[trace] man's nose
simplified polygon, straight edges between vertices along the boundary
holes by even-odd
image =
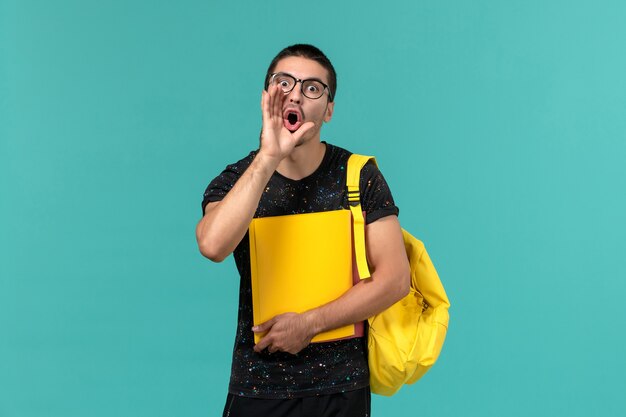
[[[296,81],[295,85],[291,92],[288,95],[288,99],[292,102],[296,103],[300,103],[302,98],[302,90],[301,92],[302,86],[301,81]]]

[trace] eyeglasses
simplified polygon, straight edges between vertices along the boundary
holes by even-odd
[[[316,79],[306,79],[304,80],[298,79],[289,74],[280,72],[271,74],[269,80],[269,85],[279,85],[285,94],[290,93],[299,81],[301,84],[301,91],[304,96],[310,99],[318,99],[323,95],[324,90],[328,90],[330,100],[332,100],[329,87],[322,82]]]

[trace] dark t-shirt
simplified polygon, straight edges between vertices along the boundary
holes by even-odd
[[[247,233],[235,249],[234,257],[240,276],[238,325],[234,349],[229,392],[238,395],[262,398],[288,398],[327,394],[362,388],[369,384],[366,338],[355,338],[323,343],[312,343],[296,355],[280,352],[270,354],[266,352],[256,353],[253,349],[251,280],[249,250],[249,238]],[[347,209],[346,176],[347,161],[351,153],[341,148],[326,143],[326,151],[320,166],[309,176],[300,180],[291,180],[276,172],[271,177],[262,195],[254,217],[263,217]],[[361,172],[360,184],[362,209],[366,212],[366,224],[389,215],[397,215],[398,211],[384,177],[373,163],[368,163]],[[238,162],[227,166],[225,170],[209,184],[204,194],[202,209],[210,202],[220,201],[229,191],[251,163],[258,151],[254,151]]]

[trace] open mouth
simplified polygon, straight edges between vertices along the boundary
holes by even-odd
[[[298,120],[298,117],[296,113],[292,112],[290,112],[287,117],[287,119],[290,125],[292,125],[292,126],[296,124]]]
[[[294,132],[302,125],[302,116],[300,112],[296,110],[285,110],[283,115],[284,125],[289,131]]]

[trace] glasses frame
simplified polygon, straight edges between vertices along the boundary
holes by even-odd
[[[328,93],[329,102],[333,100],[332,99],[330,89],[327,84],[316,78],[299,79],[288,73],[282,72],[271,73],[268,79],[268,86],[273,83],[276,76],[281,75],[287,76],[291,78],[295,81],[293,87],[287,91],[283,90],[284,94],[289,94],[295,87],[297,83],[300,83],[300,89],[302,94],[306,97],[310,99],[315,100],[320,99],[324,95],[322,90],[322,94],[318,97],[314,98],[310,97],[305,93],[304,88],[304,82],[310,81],[314,81],[320,83]]]

